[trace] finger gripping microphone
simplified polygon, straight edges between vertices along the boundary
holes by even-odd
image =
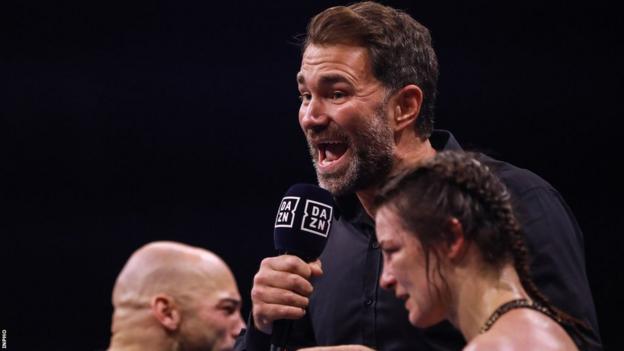
[[[334,213],[335,204],[332,195],[326,190],[314,185],[300,183],[290,187],[283,198],[279,206],[274,227],[274,242],[276,250],[281,254],[288,254],[297,256],[307,262],[315,261],[324,249],[331,226]],[[285,349],[292,322],[291,320],[275,320],[273,326],[273,331],[271,340],[274,347],[278,349]]]

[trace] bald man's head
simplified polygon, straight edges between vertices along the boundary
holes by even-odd
[[[113,319],[111,349],[122,349],[129,344],[145,347],[147,340],[158,339],[163,347],[149,344],[151,348],[187,350],[204,349],[227,350],[232,348],[235,337],[243,326],[240,314],[240,296],[233,275],[225,263],[216,255],[206,250],[174,242],[154,242],[141,247],[130,258],[118,276],[113,292],[112,302],[115,309]]]
[[[203,288],[209,289],[223,283],[231,283],[234,279],[225,263],[217,256],[209,251],[174,242],[154,242],[146,245],[137,250],[130,258],[119,275],[113,291],[113,303],[114,307],[127,305],[132,306],[139,304],[149,303],[151,298],[157,293],[167,293],[179,298],[183,298]]]

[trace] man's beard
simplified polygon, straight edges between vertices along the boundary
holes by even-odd
[[[315,133],[320,135],[327,134],[334,136],[338,135],[347,140],[352,158],[346,168],[330,174],[321,174],[318,169],[318,151],[312,143],[310,133],[307,134],[309,149],[317,175],[319,185],[336,196],[340,196],[348,194],[380,184],[385,180],[393,165],[393,133],[387,122],[385,114],[385,102],[375,110],[373,115],[351,136],[346,135],[336,124],[332,123],[325,130]]]

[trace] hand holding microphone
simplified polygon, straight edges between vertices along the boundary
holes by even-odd
[[[272,326],[275,320],[289,319],[293,320],[302,318],[305,314],[305,309],[308,305],[310,296],[313,290],[312,284],[308,281],[311,277],[321,275],[322,271],[319,262],[307,263],[296,256],[288,255],[283,255],[263,259],[259,270],[255,276],[251,293],[253,307],[252,311],[255,327],[266,334],[272,334],[273,330]]]
[[[264,259],[255,277],[251,294],[253,307],[252,311],[255,327],[262,332],[269,334],[273,333],[273,340],[277,343],[285,343],[289,330],[279,330],[284,328],[283,321],[278,322],[278,327],[273,328],[273,321],[298,319],[303,317],[313,289],[310,279],[322,274],[319,257],[325,245],[334,214],[334,202],[330,193],[316,186],[304,184],[296,184],[289,189],[279,206],[275,224],[274,237],[275,247],[282,255]]]

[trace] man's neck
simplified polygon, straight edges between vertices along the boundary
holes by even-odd
[[[142,350],[165,351],[176,350],[176,341],[168,337],[162,328],[155,326],[137,326],[121,329],[113,333],[108,351],[137,351]]]
[[[374,214],[373,209],[374,199],[378,191],[378,187],[373,187],[368,189],[356,192],[357,197],[366,213],[372,218],[374,219]]]
[[[395,156],[392,170],[390,172],[388,177],[391,177],[407,169],[415,166],[419,163],[423,162],[435,156],[436,151],[432,146],[429,140],[427,138],[426,140],[417,142],[416,145],[412,144],[411,147],[396,147]],[[375,185],[368,188],[355,192],[362,206],[368,215],[372,218],[374,218],[374,200],[381,187],[380,185]]]
[[[436,153],[436,151],[431,144],[429,139],[425,139],[424,141],[417,140],[416,145],[413,144],[409,147],[403,147],[398,146],[395,155],[395,161],[391,175],[404,171],[406,169],[415,167],[418,164],[428,160],[434,157]]]

